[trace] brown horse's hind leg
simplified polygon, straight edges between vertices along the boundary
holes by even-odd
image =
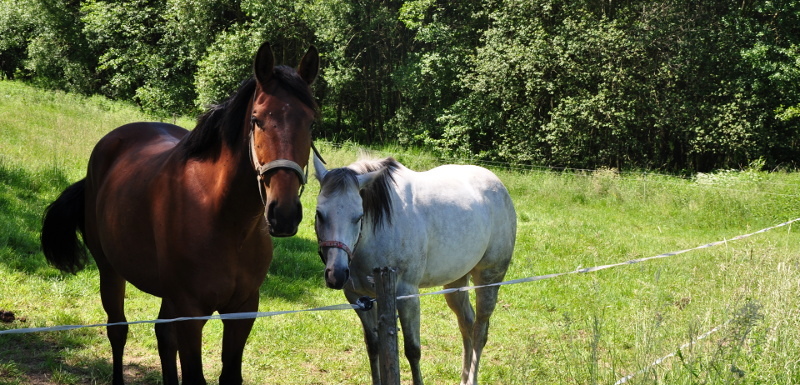
[[[102,255],[98,255],[93,253],[100,273],[100,286],[101,298],[104,309],[108,316],[108,323],[126,322],[124,311],[125,280],[113,270]],[[127,325],[107,326],[107,334],[112,348],[113,366],[113,370],[112,385],[121,385],[124,383],[123,374],[123,352],[127,339],[128,329]]]
[[[469,293],[465,291],[456,292],[445,294],[446,301],[451,310],[456,314],[463,344],[463,358],[461,380],[461,384],[465,384],[468,382],[470,370],[472,364],[473,346],[473,339],[474,311],[469,299]],[[448,288],[454,288],[468,286],[469,280],[469,275],[467,275],[443,287]]]
[[[164,385],[179,385],[177,366],[177,340],[175,334],[173,323],[162,323],[154,325],[158,346],[158,350],[162,368],[162,376]],[[163,319],[174,318],[174,312],[170,307],[167,301],[162,300],[162,304],[158,318]]]

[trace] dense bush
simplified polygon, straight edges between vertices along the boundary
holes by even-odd
[[[324,112],[319,134],[338,139],[425,145],[446,153],[509,161],[563,166],[644,168],[674,171],[738,167],[761,159],[767,168],[795,167],[800,151],[800,0],[724,2],[713,0],[602,1],[586,0],[361,1],[153,0],[0,0],[0,72],[3,77],[22,79],[44,86],[134,101],[147,110],[162,114],[193,113],[227,96],[249,74],[252,54],[262,40],[271,41],[279,62],[295,64],[310,44],[316,44],[323,55],[323,73],[315,88]]]

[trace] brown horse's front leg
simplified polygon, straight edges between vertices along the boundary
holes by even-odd
[[[161,357],[165,384],[177,383],[177,370],[172,347],[176,345],[181,367],[181,383],[185,385],[207,385],[203,375],[202,356],[202,330],[207,320],[191,320],[189,321],[180,321],[168,324],[169,326],[158,330],[167,332],[159,337],[159,353]],[[211,312],[200,309],[191,298],[180,296],[180,297],[163,298],[160,317],[169,318],[208,316]]]
[[[206,385],[206,381],[203,375],[202,356],[202,329],[207,321],[183,321],[175,323],[175,328],[178,344],[178,352],[181,364],[182,384],[187,385]],[[198,314],[193,314],[190,316],[201,316]]]
[[[219,381],[219,385],[239,385],[243,384],[242,369],[243,351],[247,340],[255,320],[253,319],[244,319],[242,320],[223,320],[224,328],[223,333],[222,362],[223,366]],[[237,312],[253,312],[258,310],[258,293],[256,292],[246,304],[238,309]]]
[[[219,379],[219,385],[239,385],[243,384],[242,369],[243,352],[246,341],[254,323],[253,319],[245,320],[224,320],[222,360],[223,367]]]
[[[179,381],[176,361],[178,349],[177,341],[173,323],[155,324],[155,332],[158,344],[158,350],[162,368],[162,376],[164,385],[179,385]],[[167,300],[163,300],[159,315],[159,319],[168,319],[176,317],[174,311]]]

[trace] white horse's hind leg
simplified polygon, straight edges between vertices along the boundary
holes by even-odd
[[[488,338],[489,320],[496,306],[499,288],[499,286],[492,286],[476,289],[476,314],[475,321],[472,332],[473,338],[473,347],[472,360],[468,380],[464,385],[478,385],[478,372],[481,355]],[[493,267],[475,271],[473,271],[473,283],[478,286],[501,282],[505,275],[510,259],[510,252],[509,257],[505,262]]]
[[[379,351],[380,347],[378,338],[377,327],[377,310],[374,309],[369,311],[355,310],[361,321],[364,333],[364,339],[369,360],[372,380],[372,385],[381,385],[380,372]],[[347,298],[350,303],[356,303],[359,297],[358,294],[352,292],[345,289],[344,291]]]
[[[478,372],[481,355],[488,338],[489,319],[493,313],[496,303],[499,287],[489,287],[476,290],[476,317],[472,332],[473,338],[473,345],[472,360],[469,372],[468,380],[463,384],[468,385],[478,385]]]
[[[459,291],[457,292],[445,294],[446,301],[451,310],[456,314],[460,331],[462,336],[463,348],[463,359],[461,379],[461,385],[467,384],[469,380],[470,369],[472,365],[473,347],[473,327],[475,314],[469,299],[469,293],[465,291]],[[458,280],[444,286],[446,288],[451,288],[468,286],[469,280],[469,275],[466,275]]]

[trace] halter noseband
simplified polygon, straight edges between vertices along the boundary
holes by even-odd
[[[308,169],[304,170],[299,164],[291,160],[285,159],[277,159],[262,165],[258,160],[254,140],[253,140],[255,125],[251,123],[251,129],[249,134],[250,150],[250,157],[256,172],[259,191],[259,194],[265,206],[266,206],[266,199],[262,190],[262,183],[265,179],[265,175],[272,170],[283,169],[289,170],[293,172],[297,175],[301,185],[299,196],[302,196],[307,180]]]
[[[307,183],[308,175],[308,166],[304,169],[297,163],[291,160],[285,159],[277,159],[262,165],[258,160],[256,152],[255,145],[253,138],[255,125],[251,123],[251,127],[249,135],[250,149],[250,157],[257,175],[259,190],[260,195],[265,206],[266,206],[266,200],[262,191],[261,183],[264,179],[264,175],[272,170],[281,169],[286,169],[294,172],[298,177],[300,181],[301,187],[299,194],[301,197]],[[316,156],[325,164],[326,163],[312,141],[311,148]]]
[[[337,248],[343,250],[347,254],[348,258],[348,262],[353,259],[353,255],[351,249],[347,245],[342,242],[336,241],[318,241],[318,252],[324,263],[328,263],[323,256],[323,247],[330,247]]]

